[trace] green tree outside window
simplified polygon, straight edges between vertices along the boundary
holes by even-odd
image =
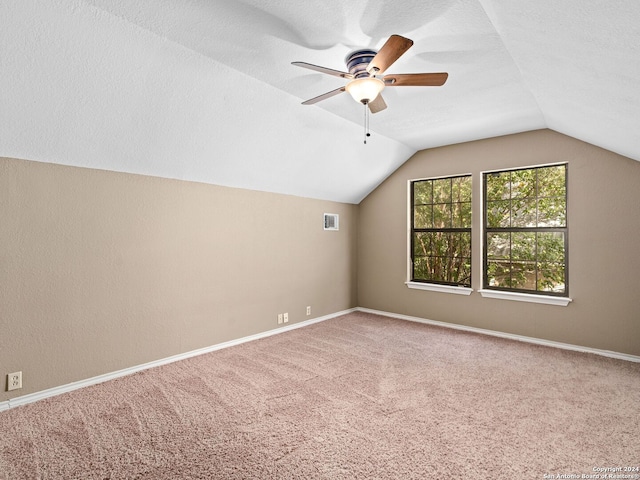
[[[445,178],[411,181],[412,213],[411,251],[411,281],[463,286],[471,286],[471,199],[472,185],[471,176],[458,176]]]
[[[554,166],[486,173],[484,175],[484,195],[485,237],[484,260],[485,267],[484,288],[520,291],[530,293],[541,293],[564,296],[568,294],[566,261],[567,255],[567,165],[555,165]]]

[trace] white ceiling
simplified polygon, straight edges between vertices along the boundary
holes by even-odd
[[[361,200],[417,150],[547,127],[640,161],[640,1],[558,0],[431,0],[350,0],[241,0],[0,0],[0,156],[159,176],[353,203]],[[411,38],[415,45],[390,68],[387,73],[449,72],[449,79],[443,87],[395,87],[383,91],[389,108],[371,117],[372,137],[363,145],[363,109],[345,93],[309,107],[299,103],[345,84],[343,80],[290,65],[297,60],[345,71],[344,57],[357,47],[379,48],[393,32]]]

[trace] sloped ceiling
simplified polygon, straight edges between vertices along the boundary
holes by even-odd
[[[285,0],[0,0],[0,156],[159,176],[353,203],[361,200],[417,150],[547,127],[640,161],[640,3],[635,0],[603,1],[499,0],[402,0],[317,0],[301,2]],[[344,80],[291,66],[291,61],[303,61],[345,71],[344,58],[352,50],[364,47],[379,48],[393,32],[414,39],[414,46],[389,69],[388,73],[449,72],[449,79],[443,87],[387,88],[384,94],[389,108],[371,117],[372,138],[363,144],[363,109],[345,93],[313,106],[302,106],[300,102],[343,85]]]

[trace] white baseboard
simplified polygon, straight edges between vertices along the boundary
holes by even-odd
[[[0,412],[23,405],[128,375],[144,370],[241,344],[247,342],[264,338],[334,318],[357,311],[385,316],[398,319],[465,331],[493,336],[540,345],[563,349],[595,354],[617,359],[640,363],[640,356],[633,355],[558,342],[479,328],[426,319],[417,317],[360,307],[356,307],[331,314],[229,341],[165,358],[79,381],[14,398],[0,403]]]
[[[0,402],[0,412],[22,405],[35,402],[40,400],[111,380],[151,368],[171,363],[207,353],[275,335],[354,312],[356,307],[331,314],[296,323],[248,336],[161,359],[75,382],[29,394]]]
[[[385,316],[393,318],[426,324],[482,334],[535,344],[568,350],[594,354],[633,362],[640,363],[640,356],[633,355],[611,351],[552,341],[538,338],[506,333],[497,331],[438,321],[430,320],[423,318],[358,307],[357,311]]]

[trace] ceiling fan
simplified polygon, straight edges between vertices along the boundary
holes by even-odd
[[[350,80],[346,85],[313,98],[302,102],[303,105],[311,105],[346,91],[357,101],[367,106],[372,113],[376,113],[388,108],[380,92],[386,87],[407,86],[442,86],[448,78],[448,73],[429,73],[395,74],[382,75],[385,71],[413,45],[413,41],[399,35],[391,35],[379,51],[368,49],[361,49],[352,52],[344,59],[349,72],[344,72],[303,62],[291,62],[294,65],[330,75]]]

